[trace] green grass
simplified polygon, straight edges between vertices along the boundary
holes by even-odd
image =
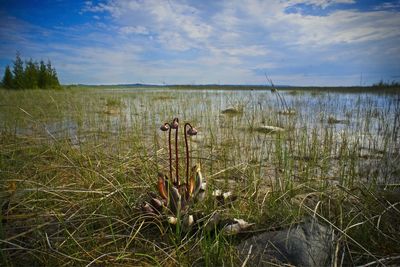
[[[256,223],[253,233],[283,228],[300,221],[306,216],[314,216],[335,229],[338,248],[334,257],[338,265],[358,265],[376,261],[385,264],[397,264],[392,260],[400,255],[400,199],[398,192],[400,186],[399,149],[400,102],[397,95],[388,90],[382,94],[365,92],[353,95],[351,104],[342,99],[346,94],[315,89],[311,91],[282,92],[289,105],[296,110],[296,115],[288,116],[279,114],[280,108],[276,97],[269,92],[203,91],[190,92],[150,88],[124,90],[120,88],[73,88],[66,90],[0,91],[0,179],[2,208],[0,234],[2,266],[68,266],[72,265],[171,266],[191,266],[241,265],[235,250],[236,244],[252,233],[229,238],[216,231],[207,231],[200,227],[189,232],[178,231],[163,220],[143,214],[139,208],[149,192],[156,192],[157,171],[168,173],[167,135],[158,130],[161,124],[177,116],[182,121],[190,121],[199,131],[199,135],[191,140],[192,163],[201,162],[203,173],[208,183],[208,195],[212,189],[231,190],[239,198],[229,205],[219,206],[210,198],[192,209],[206,217],[218,210],[223,218],[240,218]],[[263,124],[286,128],[284,132],[269,134],[260,133],[252,130]],[[243,106],[243,112],[234,116],[221,115],[225,108]],[[329,124],[329,118],[333,115],[350,123]],[[180,166],[180,173],[185,173],[183,161]],[[183,139],[180,144],[183,159]]]

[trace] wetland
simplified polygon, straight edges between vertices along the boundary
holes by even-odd
[[[260,88],[183,88],[171,87],[101,88],[97,87],[50,90],[0,90],[0,166],[2,217],[0,232],[2,266],[16,266],[34,263],[39,266],[83,265],[160,266],[241,266],[243,261],[236,247],[241,241],[260,233],[287,228],[312,216],[334,231],[331,265],[400,264],[400,190],[400,98],[398,90],[332,90],[320,88],[279,90],[279,94]],[[193,210],[208,219],[216,210],[223,219],[240,218],[252,223],[252,227],[235,236],[224,235],[222,231],[198,226],[188,231],[179,231],[165,220],[141,213],[140,206],[150,192],[156,192],[157,173],[169,173],[167,138],[159,129],[162,124],[174,117],[195,126],[199,134],[189,139],[191,163],[200,163],[203,176],[207,182],[206,199],[194,205]],[[236,198],[228,203],[216,203],[211,196],[217,188],[232,193]],[[184,141],[182,137],[177,141],[184,159]],[[181,173],[186,172],[183,160],[178,167]]]

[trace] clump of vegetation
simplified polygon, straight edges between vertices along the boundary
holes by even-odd
[[[168,133],[169,171],[169,176],[162,173],[158,174],[157,188],[159,195],[158,197],[150,192],[150,201],[145,201],[142,205],[142,210],[146,213],[161,218],[166,218],[169,223],[176,226],[178,230],[188,231],[194,224],[202,223],[202,227],[209,230],[216,230],[218,223],[220,225],[222,233],[230,235],[237,234],[253,225],[248,223],[242,219],[236,219],[223,222],[218,211],[214,210],[210,220],[204,220],[207,216],[198,211],[196,215],[193,206],[198,202],[204,201],[206,196],[206,182],[201,172],[200,164],[198,163],[189,170],[190,162],[190,154],[188,142],[188,137],[197,135],[197,130],[189,123],[185,123],[184,128],[185,154],[186,164],[185,182],[181,182],[181,175],[179,175],[179,150],[178,141],[179,119],[175,117],[171,123],[165,123],[159,128],[163,131]],[[226,203],[235,198],[230,191],[224,193],[220,190],[215,190],[211,196],[221,203]],[[172,150],[171,134],[174,129],[175,133],[175,177],[173,177]]]
[[[400,82],[394,80],[391,82],[387,82],[382,79],[377,83],[373,84],[372,87],[381,88],[389,88],[391,87],[400,88]]]
[[[42,59],[39,63],[30,59],[24,63],[21,58],[19,53],[17,53],[13,64],[13,68],[12,72],[8,64],[5,69],[4,75],[2,81],[2,86],[7,89],[40,89],[59,88],[60,85],[55,68],[51,64],[50,59],[46,65]]]
[[[189,227],[193,222],[193,216],[187,213],[190,204],[198,195],[202,190],[204,194],[205,187],[200,169],[200,165],[198,165],[193,168],[191,173],[189,173],[189,163],[190,165],[189,155],[188,136],[193,136],[197,134],[197,130],[189,123],[184,124],[185,151],[186,165],[185,182],[181,184],[181,177],[179,174],[179,156],[178,141],[179,119],[175,117],[172,122],[163,124],[160,129],[168,132],[169,169],[169,176],[161,173],[158,174],[157,188],[161,199],[152,197],[152,205],[146,202],[142,207],[144,211],[153,214],[162,214],[163,211],[173,216],[169,218],[170,222],[177,225],[181,224],[181,218],[187,215],[186,221]],[[172,154],[171,134],[173,129],[175,132],[175,177],[173,177]]]

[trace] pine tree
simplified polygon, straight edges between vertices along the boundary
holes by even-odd
[[[60,86],[60,84],[58,78],[57,73],[55,68],[52,68],[51,78],[52,82],[52,87],[55,88],[59,88]]]
[[[23,89],[25,84],[24,77],[24,71],[23,62],[20,56],[19,52],[17,52],[15,61],[14,62],[13,70],[14,80],[14,88],[19,89]]]
[[[7,88],[20,89],[35,89],[39,88],[44,89],[55,88],[59,88],[61,87],[58,79],[56,69],[52,67],[50,60],[49,59],[46,65],[41,59],[40,63],[31,59],[25,62],[25,69],[24,64],[20,56],[19,52],[17,52],[13,67],[12,73],[7,65],[3,79],[3,86]]]
[[[7,65],[5,69],[4,76],[2,82],[3,87],[7,89],[9,89],[13,88],[13,76],[9,66]]]
[[[47,81],[47,77],[46,66],[42,59],[40,62],[40,64],[38,74],[38,84],[39,88],[44,89],[46,88]]]
[[[56,88],[60,87],[60,86],[57,75],[56,71],[51,65],[51,63],[49,59],[46,66],[46,80],[47,84],[46,87],[49,88]]]
[[[31,59],[25,63],[26,68],[25,66],[24,78],[25,86],[24,88],[31,89],[37,89],[38,87],[38,68],[37,63],[32,61],[32,59]]]

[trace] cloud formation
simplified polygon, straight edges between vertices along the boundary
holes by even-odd
[[[265,84],[264,72],[272,77],[277,84],[308,85],[359,85],[361,72],[366,84],[399,75],[400,14],[398,1],[382,2],[367,7],[353,0],[310,0],[268,1],[256,0],[234,1],[159,1],[110,0],[97,2],[86,1],[79,11],[86,20],[74,25],[45,27],[26,22],[23,18],[11,16],[0,20],[1,25],[9,24],[13,26],[0,29],[0,37],[9,44],[0,46],[10,52],[13,45],[24,50],[28,49],[29,56],[45,54],[55,62],[63,83],[132,83],[136,82],[157,83],[184,83]],[[11,56],[3,53],[2,57]]]

